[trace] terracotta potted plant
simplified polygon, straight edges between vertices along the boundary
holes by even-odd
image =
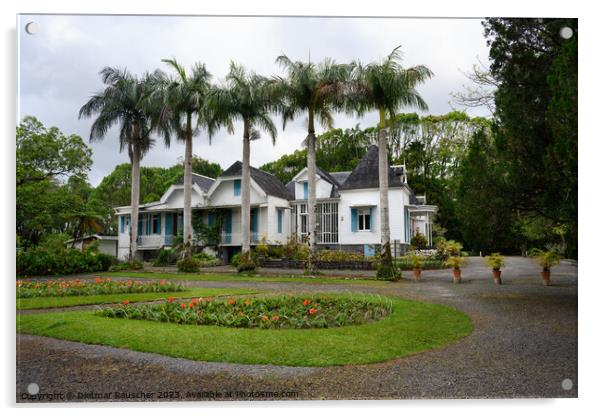
[[[494,280],[494,283],[501,284],[501,269],[504,265],[504,260],[503,256],[499,253],[492,253],[491,255],[486,257],[485,260],[487,266],[491,267]]]
[[[412,261],[413,273],[414,277],[417,281],[421,279],[421,274],[422,268],[424,261],[424,257],[419,255],[412,255],[411,260]]]
[[[457,256],[451,256],[453,257],[449,257],[446,261],[446,265],[453,268],[453,283],[461,283],[461,266],[465,263],[465,259],[461,257]]]
[[[540,274],[542,278],[543,285],[548,286],[550,285],[550,268],[560,263],[561,256],[554,252],[550,251],[546,251],[538,249],[534,249],[531,253],[538,265],[542,266],[542,271]]]

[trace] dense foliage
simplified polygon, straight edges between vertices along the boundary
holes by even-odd
[[[26,281],[18,280],[16,284],[17,288],[17,298],[68,296],[102,295],[109,294],[150,293],[173,292],[183,291],[182,286],[171,282],[162,281],[158,282],[143,282],[130,280],[126,281],[114,281],[109,278],[103,278],[99,277],[92,281],[83,281],[78,279],[34,281]]]
[[[64,238],[57,238],[53,237],[48,239],[42,244],[25,251],[21,251],[17,252],[16,263],[16,275],[23,276],[60,275],[102,271],[106,271],[110,268],[114,258],[111,256],[92,249],[82,251],[65,247]]]
[[[105,317],[146,320],[198,325],[213,325],[244,328],[282,329],[289,328],[298,329],[339,327],[349,325],[358,325],[376,321],[388,316],[392,310],[392,304],[384,298],[344,298],[313,295],[308,297],[286,296],[238,299],[232,298],[226,300],[203,298],[184,303],[178,302],[171,298],[164,303],[151,305],[133,305],[125,304],[119,307],[100,310],[98,314]]]

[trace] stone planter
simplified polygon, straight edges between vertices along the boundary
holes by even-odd
[[[461,283],[461,269],[457,268],[454,268],[453,271],[453,283]]]
[[[496,269],[492,270],[493,277],[495,285],[496,284],[501,284],[501,270],[494,270]]]
[[[544,287],[545,286],[549,286],[550,284],[550,270],[545,270],[540,273],[540,274],[542,278]]]
[[[414,279],[418,281],[421,280],[421,269],[419,268],[413,268],[413,271]]]

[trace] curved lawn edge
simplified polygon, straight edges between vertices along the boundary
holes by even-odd
[[[226,288],[194,288],[176,292],[126,293],[114,294],[49,297],[17,298],[16,301],[17,310],[25,310],[59,308],[77,306],[115,304],[127,300],[133,303],[162,300],[172,297],[176,299],[180,298],[184,299],[196,297],[227,296],[227,295],[256,294],[261,291],[250,289]]]
[[[103,345],[200,361],[315,367],[383,362],[450,344],[470,334],[473,328],[468,316],[454,308],[438,304],[420,302],[396,298],[389,298],[393,303],[393,311],[389,317],[371,324],[324,329],[274,330],[185,325],[99,317],[91,311],[55,312],[41,314],[17,316],[17,331],[24,333],[87,343]]]

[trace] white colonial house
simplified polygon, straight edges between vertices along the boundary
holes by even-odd
[[[380,242],[380,225],[378,175],[378,148],[372,145],[353,171],[327,173],[318,168],[316,177],[317,203],[316,210],[317,214],[316,235],[317,244],[323,248],[359,251],[371,256]],[[251,167],[251,245],[263,239],[270,244],[282,244],[292,237],[304,240],[308,232],[307,201],[308,191],[307,170],[303,169],[285,186],[274,175]],[[216,179],[193,174],[192,213],[207,225],[215,224],[218,218],[221,229],[219,250],[222,257],[227,259],[241,248],[241,162],[236,162]],[[432,241],[432,222],[438,207],[426,204],[425,197],[417,197],[407,185],[405,166],[391,166],[389,172],[389,201],[391,240],[395,251],[402,252],[407,248],[413,235],[418,231],[425,235],[430,245]],[[140,206],[138,249],[143,253],[152,253],[163,247],[171,246],[174,238],[182,228],[183,184],[179,183],[170,187],[159,201]],[[118,250],[119,258],[125,258],[129,251],[130,206],[116,208],[119,229]]]

